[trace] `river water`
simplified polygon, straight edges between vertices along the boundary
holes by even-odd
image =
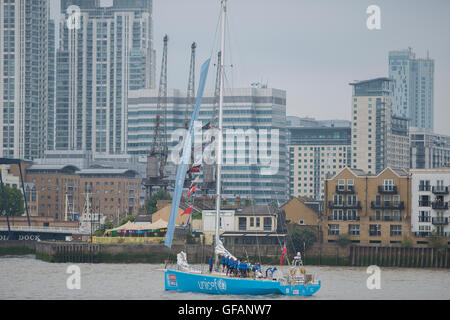
[[[450,270],[430,269],[381,268],[381,289],[367,289],[367,279],[371,276],[365,267],[322,267],[314,266],[306,267],[308,273],[312,273],[322,280],[322,287],[313,297],[291,297],[279,295],[263,296],[219,296],[194,293],[181,293],[164,290],[164,278],[163,265],[135,264],[78,264],[81,271],[81,289],[67,289],[67,279],[72,275],[67,272],[67,268],[73,264],[66,263],[56,264],[36,260],[33,254],[26,256],[8,256],[0,257],[0,300],[9,299],[41,299],[74,300],[97,299],[115,300],[119,299],[148,300],[167,300],[244,299],[300,299],[381,300],[409,300],[450,299]]]

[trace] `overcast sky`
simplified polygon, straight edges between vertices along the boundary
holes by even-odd
[[[426,58],[428,50],[431,58],[435,60],[435,132],[450,135],[450,18],[450,1],[446,0],[284,0],[229,0],[229,37],[227,43],[227,64],[233,64],[233,68],[228,69],[229,86],[248,87],[251,83],[262,81],[270,87],[287,90],[287,115],[314,117],[318,119],[350,119],[351,103],[351,88],[348,84],[354,80],[362,80],[388,75],[388,51],[411,47],[418,57]],[[157,83],[159,78],[163,34],[169,34],[169,87],[186,89],[187,85],[191,42],[197,41],[197,81],[200,64],[210,57],[214,42],[220,6],[220,0],[154,0],[154,44],[157,51]],[[381,30],[368,30],[366,8],[371,5],[378,5],[381,10]],[[57,17],[59,0],[52,0],[52,16]],[[215,73],[212,69],[209,74],[209,87],[214,85]]]

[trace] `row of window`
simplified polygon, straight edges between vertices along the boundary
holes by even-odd
[[[369,226],[369,236],[381,236],[381,227],[383,227],[379,224],[372,224],[370,225]],[[400,225],[390,225],[390,236],[395,237],[397,237],[402,235],[402,226]],[[358,224],[349,224],[348,227],[348,233],[349,235],[358,236],[360,235],[360,225]],[[340,233],[340,229],[338,224],[329,224],[328,227],[328,235],[339,235]]]

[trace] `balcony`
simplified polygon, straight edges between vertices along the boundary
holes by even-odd
[[[435,201],[431,203],[432,205],[432,209],[439,210],[448,210],[449,206],[448,207],[448,202],[440,201]]]
[[[448,225],[448,219],[447,217],[443,218],[445,217],[433,217],[432,220],[432,224],[435,225]]]
[[[378,193],[381,194],[397,194],[397,186],[387,185],[381,185],[383,186],[378,186]]]
[[[419,199],[419,207],[430,207],[431,205],[431,201],[425,200],[420,201]]]
[[[353,217],[344,217],[335,219],[333,215],[328,215],[328,220],[333,221],[360,221],[360,217],[359,216]]]
[[[328,207],[331,209],[362,209],[361,202],[359,201],[354,202],[350,202],[334,203],[333,201],[329,201],[328,203]]]
[[[435,194],[445,195],[449,194],[449,190],[448,186],[444,187],[445,186],[433,186],[432,189],[432,193]]]
[[[404,208],[404,202],[402,201],[398,202],[384,201],[381,202],[371,201],[371,208],[374,209],[388,209],[403,210]]]
[[[431,232],[427,232],[421,231],[423,232],[414,232],[414,236],[419,238],[423,238],[428,237],[431,235]]]
[[[397,222],[401,222],[402,220],[402,219],[399,215],[398,217],[384,216],[376,217],[374,216],[370,216],[369,219],[371,221],[380,221]]]
[[[337,185],[336,188],[336,193],[339,194],[353,194],[355,193],[353,185],[346,185],[348,186],[342,185]]]

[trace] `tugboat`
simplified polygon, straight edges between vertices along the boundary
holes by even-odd
[[[294,259],[287,276],[282,275],[280,270],[266,270],[266,277],[259,271],[252,272],[252,277],[240,277],[235,275],[212,270],[207,274],[188,265],[185,252],[177,254],[177,266],[165,268],[165,290],[214,294],[245,295],[256,295],[279,294],[294,296],[311,296],[321,288],[321,281],[314,279],[312,275],[306,274],[299,252]],[[221,0],[221,21],[222,31],[220,73],[221,80],[219,98],[217,171],[215,233],[215,265],[218,265],[219,257],[234,261],[238,261],[229,251],[225,249],[219,237],[219,217],[221,205],[221,177],[223,146],[223,128],[222,123],[223,113],[224,79],[225,25],[227,9],[227,0]],[[172,244],[176,218],[186,175],[187,168],[191,155],[193,129],[193,123],[197,120],[210,60],[207,60],[202,67],[200,83],[196,103],[190,124],[189,133],[186,137],[182,155],[182,160],[177,170],[175,187],[168,227],[165,239],[165,245],[170,248]],[[211,268],[213,264],[211,260]]]

